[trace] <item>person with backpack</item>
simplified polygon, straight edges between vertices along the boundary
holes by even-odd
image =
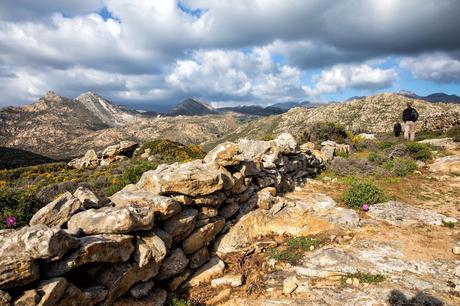
[[[416,122],[418,119],[419,115],[417,111],[413,107],[412,108],[413,104],[411,101],[407,102],[407,107],[403,112],[402,117],[403,121],[405,124],[404,134],[404,138],[407,140],[414,141],[415,137],[416,129]]]
[[[395,137],[399,137],[401,133],[402,129],[402,127],[400,123],[398,122],[397,121],[394,125],[394,127],[393,132]]]

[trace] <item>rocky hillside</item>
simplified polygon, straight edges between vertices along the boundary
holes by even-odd
[[[249,137],[261,139],[265,137],[278,134],[282,132],[289,132],[296,136],[300,135],[315,123],[329,121],[342,124],[348,129],[357,132],[383,133],[392,131],[394,122],[401,121],[401,115],[408,101],[413,102],[420,115],[418,125],[422,129],[424,119],[428,119],[427,126],[439,129],[444,128],[442,122],[446,118],[446,128],[456,124],[460,124],[460,114],[460,105],[440,103],[436,104],[391,93],[385,93],[378,95],[336,104],[331,104],[315,108],[294,108],[283,114],[264,118],[246,124],[223,138],[227,140],[233,140],[242,137]],[[213,147],[215,143],[204,144],[206,148]]]
[[[203,102],[195,100],[196,99],[187,99],[182,102],[174,107],[170,112],[170,114],[174,116],[181,115],[193,116],[197,115],[200,116],[202,115],[217,114],[217,111],[211,106]]]
[[[135,121],[141,115],[115,105],[93,93],[83,94],[76,99],[68,99],[50,91],[36,102],[22,107],[8,107],[0,110],[0,142],[3,146],[19,148],[48,156],[57,156],[52,148],[65,142],[86,134]],[[62,152],[66,151],[65,146],[60,148]]]

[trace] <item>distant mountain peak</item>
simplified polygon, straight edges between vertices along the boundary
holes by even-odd
[[[194,99],[190,98],[183,101],[177,105],[171,110],[170,114],[175,115],[199,115],[216,114],[217,110],[210,105],[204,102]]]

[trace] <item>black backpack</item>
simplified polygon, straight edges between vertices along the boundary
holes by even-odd
[[[418,112],[413,108],[412,107],[411,112],[410,116],[411,120],[412,121],[414,122],[418,120],[419,116]]]

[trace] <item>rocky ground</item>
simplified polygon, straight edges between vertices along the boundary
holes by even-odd
[[[455,219],[460,219],[460,178],[458,174],[460,155],[458,147],[454,146],[444,153],[449,157],[439,157],[409,176],[394,180],[382,179],[378,183],[393,200],[372,206],[368,212],[350,209],[345,206],[341,196],[347,185],[341,177],[328,177],[327,173],[298,187],[278,200],[281,206],[276,204],[269,212],[254,211],[243,217],[217,245],[215,250],[227,265],[224,277],[241,274],[245,280],[242,286],[219,286],[210,291],[209,287],[182,292],[184,298],[199,303],[232,305],[460,305],[460,233]],[[315,239],[316,243],[299,249],[287,247],[300,236]]]

